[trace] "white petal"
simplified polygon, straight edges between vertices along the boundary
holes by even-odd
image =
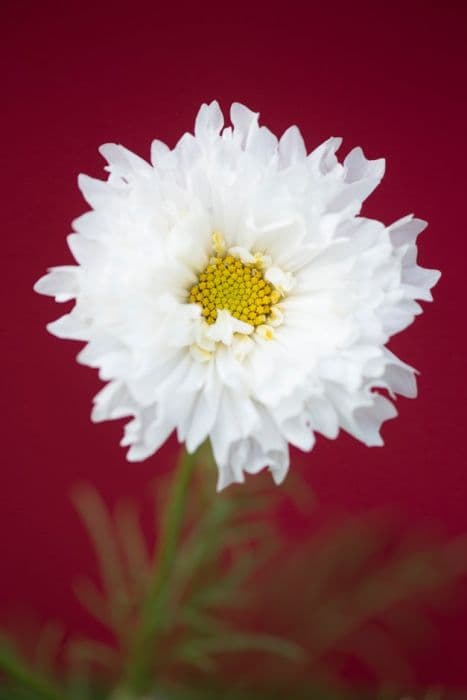
[[[202,104],[195,121],[195,136],[203,140],[206,139],[212,139],[219,135],[224,123],[224,120],[222,112],[217,101],[214,101],[209,104]]]
[[[233,103],[230,112],[231,121],[234,128],[234,136],[238,138],[242,147],[245,148],[250,139],[252,134],[258,129],[258,123],[259,113],[252,112],[250,109],[239,103]]]
[[[352,183],[359,181],[366,180],[372,184],[381,180],[384,175],[385,169],[385,159],[378,159],[371,161],[367,160],[361,148],[357,147],[352,150],[347,156],[344,161],[344,166],[346,170],[345,182]]]
[[[91,418],[92,422],[100,422],[106,420],[118,419],[130,415],[134,412],[134,404],[131,400],[125,387],[122,382],[115,381],[107,384],[93,399],[93,408]]]
[[[346,208],[354,202],[356,202],[356,213],[359,209],[358,204],[363,202],[379,184],[384,174],[385,167],[385,163],[384,159],[368,161],[359,147],[350,152],[344,161],[344,185],[332,200],[330,211],[338,211]]]
[[[88,340],[90,335],[91,330],[89,326],[82,321],[77,315],[72,312],[61,317],[55,321],[48,324],[47,329],[50,333],[60,338],[63,338],[75,340]]]
[[[48,274],[39,279],[34,286],[34,290],[39,293],[55,297],[56,302],[66,302],[76,297],[78,293],[79,287],[77,275],[78,268],[71,266],[67,267],[61,267],[51,268]]]
[[[383,377],[383,381],[387,384],[389,390],[394,394],[398,394],[410,398],[415,398],[417,395],[416,370],[403,362],[387,349],[385,352],[387,364]]]
[[[216,420],[221,396],[222,388],[221,384],[213,376],[213,368],[211,368],[210,374],[205,387],[199,394],[192,414],[191,424],[186,436],[186,442],[188,451],[193,452],[208,436]]]
[[[314,396],[307,404],[308,409],[312,426],[315,431],[319,432],[330,439],[335,439],[339,431],[339,419],[336,410],[328,400],[319,396]]]
[[[85,213],[73,220],[72,225],[73,229],[87,238],[92,239],[98,239],[109,234],[108,223],[108,219],[105,215],[105,213],[92,210]]]
[[[306,149],[304,141],[299,129],[295,126],[292,126],[285,131],[279,142],[279,151],[282,167],[288,167],[303,162],[306,158]]]
[[[274,287],[282,292],[290,292],[293,288],[295,283],[293,275],[285,272],[280,268],[276,266],[268,268],[263,277],[272,284],[274,285]]]
[[[152,141],[151,148],[151,162],[153,166],[158,166],[160,162],[164,160],[166,156],[170,153],[169,147],[163,142],[156,139]]]
[[[115,196],[115,192],[108,183],[88,176],[84,174],[80,174],[78,177],[78,186],[89,205],[95,209],[103,208],[108,205],[113,196]]]
[[[172,423],[156,418],[147,424],[143,423],[138,428],[139,437],[132,442],[130,448],[127,453],[127,459],[131,462],[142,461],[154,453],[168,439],[174,428]]]
[[[104,254],[102,247],[99,242],[87,238],[79,234],[70,234],[67,238],[68,245],[76,261],[83,266],[97,264]]]
[[[281,424],[281,433],[288,442],[298,448],[304,451],[310,451],[315,443],[315,439],[311,429],[309,420],[305,414],[300,415],[289,419]]]
[[[308,155],[308,164],[311,172],[317,174],[325,175],[331,172],[338,165],[338,161],[335,155],[343,140],[339,137],[332,137],[322,144]]]
[[[151,166],[143,159],[119,144],[112,143],[102,144],[99,151],[109,164],[111,168],[116,170],[117,174],[126,175],[133,172],[147,176],[152,172]]]
[[[214,324],[210,325],[206,332],[206,336],[216,342],[220,342],[226,345],[231,345],[235,333],[251,334],[254,330],[252,326],[232,316],[228,310],[219,310]]]

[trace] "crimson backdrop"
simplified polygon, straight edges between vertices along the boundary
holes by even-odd
[[[434,305],[391,345],[406,360],[421,371],[417,401],[399,400],[400,417],[384,427],[385,449],[367,449],[346,436],[333,443],[320,438],[311,456],[294,457],[317,495],[323,513],[356,512],[387,506],[410,524],[435,523],[448,534],[467,531],[467,480],[465,460],[465,229],[465,16],[460,3],[412,2],[263,3],[79,2],[3,2],[0,18],[2,27],[2,248],[3,464],[0,503],[1,561],[0,594],[2,611],[27,608],[40,616],[62,617],[77,629],[83,626],[80,610],[73,600],[69,580],[78,573],[95,568],[88,545],[68,498],[72,483],[85,479],[97,485],[110,503],[123,494],[147,502],[149,481],[174,450],[173,442],[154,458],[140,465],[128,465],[118,444],[121,424],[90,425],[90,399],[100,385],[94,371],[75,365],[76,344],[56,340],[45,333],[44,324],[59,315],[59,307],[32,292],[32,284],[47,266],[71,261],[65,240],[72,219],[86,208],[75,185],[78,172],[101,176],[103,163],[95,150],[102,142],[117,141],[147,157],[151,139],[156,136],[172,145],[192,124],[199,103],[217,98],[225,110],[234,99],[262,112],[263,123],[280,133],[291,123],[299,124],[309,149],[331,135],[344,136],[343,152],[361,144],[370,158],[387,157],[387,176],[363,211],[388,223],[411,211],[431,222],[421,239],[421,263],[443,270]],[[418,665],[425,680],[467,685],[467,604],[458,600],[459,620],[444,625]]]

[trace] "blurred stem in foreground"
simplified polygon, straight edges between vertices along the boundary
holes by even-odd
[[[151,669],[155,652],[155,644],[163,619],[163,613],[175,560],[184,517],[189,485],[197,457],[197,452],[190,454],[182,447],[169,498],[167,502],[159,545],[146,598],[143,602],[137,630],[128,656],[124,684],[125,691],[135,695],[146,692],[151,684],[152,678]]]
[[[66,700],[65,694],[47,679],[30,669],[12,650],[1,644],[0,649],[0,674],[4,674],[16,687],[25,691],[28,696],[37,700]],[[12,693],[15,692],[13,688]]]

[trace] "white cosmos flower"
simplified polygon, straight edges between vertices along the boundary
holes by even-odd
[[[47,326],[57,336],[87,342],[77,361],[99,369],[100,378],[108,383],[94,399],[93,421],[131,416],[122,440],[131,462],[151,456],[174,430],[190,452],[209,437],[219,470],[219,489],[267,466],[278,483],[288,471],[288,443],[307,451],[313,447],[316,431],[334,439],[341,428],[368,445],[381,445],[381,423],[397,414],[393,404],[379,390],[411,397],[416,395],[415,371],[384,347],[390,337],[408,326],[422,309],[415,300],[432,300],[430,291],[440,273],[416,266],[416,238],[426,224],[408,215],[390,226],[359,216],[362,203],[383,177],[384,160],[368,161],[357,147],[340,164],[335,154],[342,140],[332,137],[308,155],[300,132],[294,125],[278,140],[267,128],[258,126],[258,115],[238,103],[231,106],[231,127],[223,128],[224,120],[217,101],[200,107],[193,135],[186,133],[173,150],[157,140],[152,143],[150,164],[118,144],[106,144],[99,149],[108,162],[106,182],[81,175],[78,184],[92,210],[75,219],[68,242],[78,265],[52,268],[34,287],[61,302],[76,299],[73,310]]]

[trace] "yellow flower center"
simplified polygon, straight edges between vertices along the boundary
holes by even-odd
[[[255,326],[259,326],[266,323],[271,312],[273,306],[280,298],[279,292],[269,283],[264,279],[260,265],[256,263],[245,263],[231,255],[225,256],[219,253],[210,258],[209,263],[199,276],[198,281],[190,290],[188,299],[190,303],[200,304],[202,308],[202,314],[208,324],[213,324],[216,320],[218,310],[228,310],[233,317]]]

